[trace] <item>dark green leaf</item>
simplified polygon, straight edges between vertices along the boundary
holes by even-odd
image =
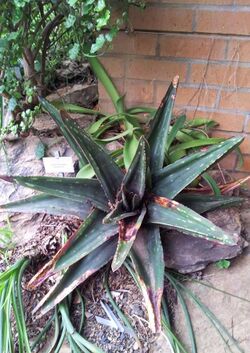
[[[79,217],[81,219],[85,219],[89,212],[92,206],[90,202],[87,201],[83,202],[79,202],[70,200],[45,194],[42,195],[34,196],[26,199],[5,204],[0,206],[0,211],[5,212],[42,213],[52,214],[57,215],[71,215]]]
[[[229,234],[220,228],[216,226],[210,221],[197,213],[175,201],[159,197],[155,197],[153,202],[149,203],[148,208],[148,222],[152,224],[156,224],[160,226],[178,230],[184,233],[199,237],[212,241],[218,242],[222,244],[231,245],[235,245],[236,243],[237,235]]]
[[[122,191],[127,200],[132,193],[138,196],[138,202],[140,202],[144,196],[146,184],[146,177],[148,162],[148,155],[147,150],[148,146],[146,141],[144,137],[141,137],[139,143],[135,156],[123,180],[122,185]]]
[[[165,148],[167,142],[167,138],[170,122],[172,117],[172,113],[174,104],[179,77],[177,75],[169,87],[167,92],[160,105],[150,126],[150,130],[148,140],[150,146],[151,156],[151,160],[150,164],[152,172],[154,172],[162,168],[164,160]]]
[[[115,271],[123,264],[136,238],[136,236],[141,226],[145,216],[146,212],[146,208],[144,207],[141,212],[139,216],[135,216],[131,218],[120,221],[119,226],[119,238],[117,247],[115,255],[113,259],[112,266],[112,270]]]
[[[153,177],[153,191],[155,194],[170,198],[173,198],[188,185],[198,176],[205,171],[212,165],[219,160],[242,142],[243,137],[234,137],[223,142],[206,150],[207,151],[198,152],[183,158],[155,173]]]
[[[165,153],[167,153],[171,145],[176,137],[177,133],[178,133],[185,123],[186,119],[186,116],[184,115],[180,116],[179,116],[173,126],[171,126],[170,131],[167,137],[167,142],[165,148]]]
[[[41,310],[42,314],[46,313],[73,291],[76,287],[82,283],[94,273],[110,261],[114,254],[117,243],[117,238],[112,238],[103,244],[95,250],[74,265],[69,268],[60,281],[43,299],[35,309],[34,311]]]
[[[150,328],[155,332],[159,332],[161,328],[161,300],[163,291],[164,269],[163,249],[161,243],[159,227],[154,225],[149,225],[141,228],[138,233],[136,239],[130,252],[134,267],[139,279],[142,292],[145,300],[148,313]]]
[[[76,262],[80,259],[88,254],[99,246],[106,241],[118,233],[118,226],[109,224],[103,224],[104,213],[98,210],[96,210],[86,219],[84,223],[78,231],[78,235],[75,241],[71,243],[68,249],[61,258],[57,260],[55,267],[55,271],[59,271],[68,267]]]
[[[235,206],[243,202],[244,200],[243,198],[237,197],[218,196],[202,195],[196,194],[184,193],[182,194],[177,196],[176,200],[181,203],[190,208],[196,212],[200,214],[205,213],[203,212],[211,211],[218,208],[225,207],[230,207]]]
[[[107,151],[95,142],[90,135],[89,135],[76,124],[70,117],[66,112],[62,111],[59,120],[57,111],[55,115],[55,108],[51,109],[52,106],[45,100],[41,100],[42,105],[46,110],[49,106],[49,112],[57,123],[59,122],[59,126],[68,142],[71,144],[73,140],[73,145],[77,146],[78,154],[85,157],[94,169],[95,173],[101,184],[106,195],[111,202],[115,203],[117,192],[119,190],[123,176],[123,174],[112,158],[107,152]],[[71,137],[68,139],[69,135]]]
[[[74,264],[93,251],[102,244],[118,233],[118,229],[117,225],[105,225],[101,222],[105,214],[101,211],[95,209],[88,217],[78,230],[78,231],[73,234],[63,246],[46,265],[42,267],[36,275],[32,278],[28,284],[29,288],[33,289],[35,288],[46,279],[57,272],[67,268]]]
[[[42,98],[40,98],[40,102],[42,106],[51,116],[60,129],[63,135],[75,153],[79,159],[80,165],[83,165],[82,166],[86,164],[86,160],[85,155],[79,147],[78,145],[78,141],[75,140],[74,136],[72,136],[71,132],[68,131],[67,126],[68,125],[65,125],[60,113],[55,107],[55,106],[49,103],[49,102]]]
[[[108,208],[107,200],[98,181],[93,179],[68,178],[52,177],[20,177],[16,176],[8,177],[1,176],[2,179],[11,182],[15,182],[21,185],[46,193],[53,196],[60,197],[64,199],[68,199],[72,201],[82,202],[85,200],[89,200],[95,206],[103,210],[107,210]]]

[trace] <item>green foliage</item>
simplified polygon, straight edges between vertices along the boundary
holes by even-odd
[[[11,0],[0,2],[0,69],[1,73],[0,82],[0,94],[9,100],[8,108],[15,118],[23,112],[25,116],[21,116],[23,124],[15,128],[11,124],[4,132],[5,134],[9,132],[16,133],[26,131],[31,125],[34,116],[38,111],[37,93],[43,96],[47,94],[47,85],[53,76],[55,69],[63,60],[68,58],[72,60],[81,59],[85,56],[91,56],[96,55],[98,51],[110,44],[121,26],[127,19],[129,5],[142,6],[142,2],[125,0],[114,2],[106,0],[75,0],[68,1],[58,0],[54,1],[32,0]],[[117,18],[111,16],[113,12],[118,14]]]
[[[8,261],[8,252],[13,246],[12,237],[13,239],[13,234],[14,234],[8,217],[7,216],[5,226],[1,227],[0,230],[0,256],[1,254],[4,260]]]
[[[175,78],[149,126],[148,139],[144,136],[140,137],[135,155],[124,174],[110,154],[85,131],[81,129],[65,112],[59,113],[53,106],[43,99],[41,101],[43,108],[49,112],[72,148],[83,163],[87,160],[96,174],[96,179],[38,177],[13,177],[1,176],[4,180],[17,183],[41,191],[40,199],[32,198],[23,201],[1,206],[1,211],[32,208],[32,202],[36,207],[51,208],[51,197],[53,197],[53,212],[73,214],[82,208],[85,215],[88,209],[94,208],[78,231],[60,250],[50,262],[36,274],[29,284],[29,288],[34,288],[51,275],[63,270],[62,279],[49,294],[45,296],[37,308],[44,313],[66,298],[77,286],[111,260],[113,270],[118,269],[128,256],[132,259],[133,267],[140,280],[140,286],[147,306],[150,326],[154,332],[161,329],[161,302],[163,290],[164,270],[163,250],[161,240],[163,228],[174,228],[184,233],[203,238],[216,242],[231,245],[235,244],[234,236],[227,233],[194,211],[174,200],[183,190],[190,183],[217,161],[241,143],[242,137],[229,139],[203,151],[199,151],[185,157],[165,167],[164,155],[168,141],[174,99],[176,95],[178,77]],[[67,209],[64,204],[66,199],[74,207]],[[214,200],[209,200],[214,205]]]
[[[219,261],[216,263],[217,268],[222,269],[228,269],[230,267],[231,263],[229,260],[224,259]]]
[[[15,324],[17,335],[19,352],[25,352],[30,353],[32,352],[29,343],[25,321],[25,316],[23,306],[22,296],[21,289],[22,291],[21,282],[23,273],[30,261],[23,259],[17,262],[6,270],[0,274],[0,351],[5,352],[12,353],[16,352],[14,345],[13,334],[13,329]],[[14,320],[10,320],[12,311],[14,315]]]

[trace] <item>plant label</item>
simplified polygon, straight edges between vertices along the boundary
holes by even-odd
[[[44,157],[43,160],[43,162],[46,174],[47,173],[55,173],[53,174],[62,173],[73,173],[75,172],[74,168],[74,164],[72,158],[73,157]]]

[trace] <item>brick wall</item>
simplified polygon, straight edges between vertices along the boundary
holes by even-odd
[[[213,136],[221,136],[244,135],[245,139],[241,148],[244,155],[244,164],[241,168],[237,164],[237,158],[235,154],[225,159],[224,166],[240,177],[250,172],[250,0],[155,0],[150,1],[146,10],[133,10],[130,15],[131,22],[134,32],[129,34],[121,32],[115,41],[111,50],[103,57],[102,61],[122,93],[126,93],[126,105],[130,106],[135,104],[139,105],[158,106],[167,86],[174,75],[180,74],[180,84],[175,107],[177,113],[186,112],[189,118],[198,117],[206,117],[216,120],[220,125]],[[105,111],[110,111],[110,104],[101,86],[100,88],[101,106]]]

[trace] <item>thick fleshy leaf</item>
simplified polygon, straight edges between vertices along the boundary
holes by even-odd
[[[78,155],[80,154],[85,157],[93,168],[97,177],[100,182],[107,197],[113,203],[115,202],[117,191],[119,190],[123,177],[123,173],[105,149],[96,143],[92,137],[82,129],[79,126],[75,121],[74,122],[65,111],[61,111],[61,119],[58,118],[58,111],[55,115],[55,109],[51,110],[51,105],[46,100],[42,99],[41,102],[45,110],[47,110],[58,125],[70,145],[72,142],[78,148]]]
[[[141,202],[145,192],[146,182],[146,177],[148,162],[148,146],[147,142],[144,137],[141,137],[139,143],[135,156],[123,180],[122,185],[122,189],[121,191],[129,204],[131,203],[130,201],[131,195],[138,195],[137,201],[138,205],[131,205],[132,209],[138,207],[140,202]]]
[[[67,178],[39,176],[40,177],[34,177],[4,176],[0,176],[4,180],[10,182],[14,182],[19,184],[48,194],[53,196],[60,197],[64,199],[68,199],[72,201],[83,202],[84,200],[88,200],[95,206],[103,210],[108,210],[108,201],[98,181],[93,179]]]
[[[214,210],[218,208],[225,207],[232,207],[237,205],[243,202],[245,200],[242,198],[238,197],[218,196],[202,195],[186,193],[184,193],[177,196],[176,200],[186,206],[198,213],[201,214],[205,212]]]
[[[138,214],[138,210],[132,211],[126,211],[126,209],[124,209],[124,202],[125,201],[122,200],[118,201],[115,207],[111,212],[107,214],[103,220],[103,223],[115,223],[119,222],[119,221],[129,217],[135,216]]]
[[[68,269],[61,279],[43,299],[34,310],[35,313],[39,308],[42,314],[46,313],[73,291],[77,287],[93,274],[110,261],[114,254],[117,243],[117,238],[112,238],[100,246],[88,255]]]
[[[189,156],[185,157],[155,173],[153,176],[153,191],[155,194],[169,198],[173,198],[188,185],[198,176],[206,170],[217,161],[223,157],[224,155],[228,153],[242,142],[243,137],[234,137],[222,142],[217,145],[210,148],[205,151],[195,153]]]
[[[116,234],[118,234],[118,225],[106,225],[102,223],[103,218],[105,214],[102,211],[94,210],[85,221],[78,230],[64,245],[55,255],[30,281],[28,285],[29,288],[34,288],[44,281],[45,279],[59,271],[67,268],[80,260]]]
[[[70,247],[60,259],[56,262],[55,269],[57,272],[71,265],[95,249],[100,245],[109,239],[117,234],[119,230],[118,225],[114,224],[103,224],[103,218],[105,214],[99,210],[95,210],[84,222],[83,229],[81,233]]]
[[[81,219],[85,219],[89,213],[91,209],[92,205],[89,201],[81,202],[73,201],[69,199],[66,199],[45,194],[34,196],[22,200],[9,203],[0,206],[0,212],[11,212],[34,213],[43,213],[55,215],[70,215],[79,217]]]
[[[79,160],[81,166],[84,166],[87,162],[85,156],[79,148],[78,144],[73,137],[64,124],[63,120],[60,113],[56,107],[47,101],[43,98],[39,98],[40,102],[42,106],[51,116],[60,129],[63,135],[77,156]]]
[[[161,243],[159,227],[154,225],[147,225],[140,228],[135,241],[130,252],[135,270],[138,275],[143,295],[145,300],[148,313],[150,328],[155,332],[159,332],[161,328],[161,300],[163,291],[164,273],[164,264],[162,244]]]
[[[135,240],[137,234],[141,226],[143,221],[146,214],[146,207],[143,207],[143,208],[139,216],[136,216],[128,219],[124,219],[119,222],[119,238],[117,247],[115,255],[112,262],[112,270],[115,271],[121,267],[125,260]]]
[[[162,168],[164,161],[165,149],[170,123],[172,117],[172,113],[178,84],[179,77],[177,75],[169,87],[167,92],[160,105],[150,126],[150,130],[148,140],[150,147],[151,159],[150,163],[151,171],[154,172]]]
[[[236,241],[237,237],[236,235],[229,234],[220,228],[216,226],[211,222],[197,213],[175,201],[165,198],[157,196],[153,198],[152,202],[148,204],[148,223],[155,224],[160,226],[178,230],[184,233],[199,237],[212,241],[218,242],[222,244],[231,245],[236,245]]]

